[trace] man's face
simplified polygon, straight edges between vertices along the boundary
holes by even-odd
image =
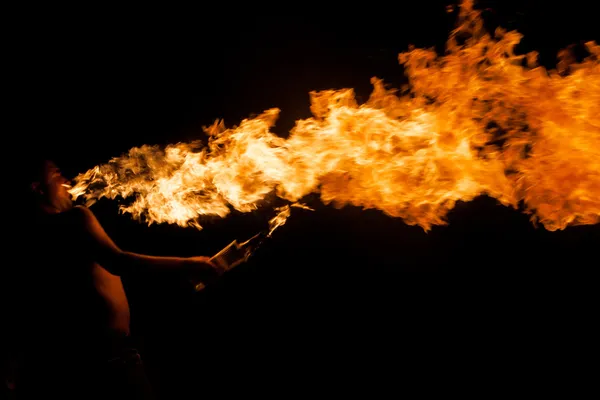
[[[68,193],[69,182],[61,173],[60,169],[52,161],[47,161],[44,167],[44,180],[43,184],[44,188],[44,194],[47,200],[53,207],[62,212],[72,208],[72,198],[69,192]]]

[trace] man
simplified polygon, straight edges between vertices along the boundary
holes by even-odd
[[[139,398],[151,398],[152,394],[138,352],[130,342],[130,310],[120,276],[135,271],[167,271],[190,274],[200,279],[211,280],[223,273],[205,257],[159,257],[133,253],[120,249],[107,234],[91,210],[87,208],[73,205],[68,189],[68,181],[52,161],[44,160],[30,166],[28,177],[27,219],[23,221],[27,233],[22,238],[26,251],[18,268],[22,271],[18,293],[13,301],[19,307],[20,318],[15,324],[23,328],[20,336],[21,346],[25,353],[19,398],[48,398],[55,394],[60,398]]]

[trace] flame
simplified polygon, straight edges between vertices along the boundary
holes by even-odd
[[[271,236],[274,230],[283,225],[287,220],[291,214],[291,210],[289,204],[281,207],[276,208],[277,215],[269,221],[269,232],[267,236]]]
[[[267,238],[271,236],[274,230],[283,225],[287,222],[287,220],[291,215],[291,207],[301,208],[307,210],[314,211],[315,210],[304,204],[296,202],[291,204],[292,205],[287,205],[280,207],[275,208],[276,216],[269,220],[269,232]]]
[[[134,197],[122,210],[147,221],[199,226],[199,217],[210,215],[224,217],[233,209],[246,213],[264,205],[266,196],[271,193],[294,203],[311,193],[319,193],[323,203],[374,208],[429,231],[432,225],[444,224],[447,213],[459,201],[468,201],[480,195],[492,196],[504,205],[517,208],[522,202],[531,219],[554,231],[571,225],[599,223],[600,217],[600,46],[593,42],[586,43],[589,57],[577,64],[567,50],[558,55],[562,59],[554,71],[536,65],[537,54],[516,55],[514,50],[522,35],[498,29],[493,35],[485,31],[481,15],[470,0],[461,3],[456,29],[450,34],[445,55],[440,56],[432,49],[411,48],[398,56],[411,83],[404,94],[386,88],[382,81],[373,77],[374,90],[366,104],[358,105],[352,89],[330,90],[310,93],[312,118],[297,121],[287,140],[271,132],[280,110],[271,109],[230,129],[221,121],[204,130],[209,136],[208,147],[199,141],[159,147],[144,145],[78,176],[70,192],[76,197],[82,196],[90,204],[101,198]],[[272,221],[271,229],[289,216],[289,207],[284,207]]]
[[[314,209],[302,203],[295,202],[297,203],[291,203],[291,207],[299,208],[311,211],[315,211]]]

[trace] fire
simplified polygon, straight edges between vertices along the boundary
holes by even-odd
[[[275,229],[283,225],[291,215],[291,210],[289,204],[275,209],[278,214],[269,221],[269,231],[268,236],[271,236]]]
[[[313,211],[315,210],[301,203],[293,203],[293,204],[275,208],[276,216],[269,220],[269,232],[267,236],[270,237],[275,230],[286,223],[288,218],[291,216],[291,207],[295,207]]]
[[[351,89],[310,92],[312,117],[297,121],[287,140],[271,132],[280,110],[270,109],[229,129],[220,121],[205,130],[210,139],[206,147],[200,141],[159,147],[144,145],[78,176],[70,192],[91,204],[99,198],[133,197],[133,201],[121,209],[137,218],[200,228],[199,219],[208,215],[224,217],[233,209],[246,213],[266,205],[266,196],[273,193],[293,204],[310,193],[319,193],[323,202],[340,207],[348,205],[377,209],[426,230],[445,222],[445,217],[458,201],[467,201],[484,194],[495,198],[503,205],[515,207],[522,203],[534,222],[539,222],[552,231],[574,225],[600,222],[600,46],[593,42],[586,43],[589,56],[579,64],[565,51],[555,71],[536,66],[536,54],[518,55],[513,52],[522,35],[498,29],[493,35],[485,31],[481,15],[469,0],[461,4],[457,27],[450,35],[445,56],[438,55],[434,50],[412,48],[398,56],[411,83],[405,94],[387,89],[382,81],[373,77],[374,90],[366,104],[358,104]],[[271,231],[285,222],[290,210],[287,206],[271,221]]]

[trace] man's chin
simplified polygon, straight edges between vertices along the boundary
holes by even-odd
[[[73,209],[73,203],[71,199],[63,199],[65,200],[61,201],[60,207],[62,211],[66,211],[71,209],[72,207]]]

